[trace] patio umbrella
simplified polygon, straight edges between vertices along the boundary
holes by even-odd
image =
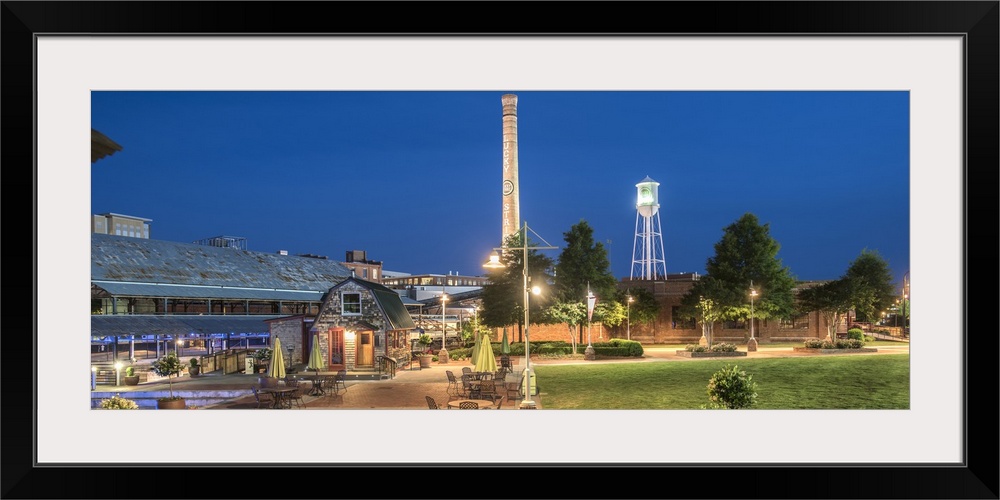
[[[318,339],[318,334],[314,333],[312,341],[312,347],[307,368],[309,370],[313,370],[318,373],[321,369],[325,368],[325,363],[323,362]]]
[[[479,346],[477,359],[474,365],[474,371],[479,372],[496,372],[497,368],[497,365],[490,341],[488,336],[484,334]]]
[[[508,341],[507,330],[504,326],[501,350],[501,354],[510,355],[510,346]]]
[[[280,342],[280,339],[276,337],[272,351],[272,357],[268,372],[268,377],[280,378],[284,378],[286,374]]]
[[[481,335],[478,331],[475,334],[475,342],[471,354],[470,359],[474,366],[477,361],[478,357],[478,352],[480,348],[481,340]]]

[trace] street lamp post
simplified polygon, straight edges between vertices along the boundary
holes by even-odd
[[[596,298],[590,290],[589,281],[588,286],[586,301],[587,299],[587,317],[588,321],[587,330],[587,335],[588,345],[585,350],[584,357],[585,360],[596,360],[596,353],[591,341],[591,319]]]
[[[536,405],[531,399],[533,388],[530,362],[529,309],[529,291],[536,294],[540,294],[540,289],[536,286],[529,290],[528,285],[528,250],[557,249],[553,246],[535,247],[529,247],[527,243],[528,225],[524,221],[521,230],[521,247],[507,247],[506,250],[523,250],[523,298],[525,353],[524,388],[525,396],[520,405],[520,409],[535,409]],[[488,262],[483,265],[487,268],[494,269],[505,267],[496,251],[503,251],[505,247],[495,248]]]
[[[630,306],[634,299],[631,295],[627,295],[627,340],[630,340]]]
[[[753,287],[753,284],[751,280],[750,297],[751,301],[750,322],[750,339],[748,343],[748,352],[757,352],[757,342],[754,335],[754,300],[758,293]]]
[[[446,324],[445,320],[446,304],[448,299],[447,294],[443,291],[441,296],[442,318],[441,324],[442,328],[442,347],[438,354],[438,359],[439,363],[446,364],[449,362],[449,354],[446,348]]]

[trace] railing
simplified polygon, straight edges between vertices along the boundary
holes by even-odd
[[[376,357],[376,368],[379,374],[385,376],[390,379],[395,378],[396,370],[398,363],[395,358],[380,355]]]
[[[223,351],[219,351],[201,357],[202,370],[206,373],[222,370],[224,374],[229,374],[241,372],[245,370],[245,361],[247,354],[247,350],[243,349],[228,349]]]

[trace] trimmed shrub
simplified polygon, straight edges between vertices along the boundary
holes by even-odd
[[[809,339],[804,342],[804,346],[807,348],[822,348],[824,343],[823,339]]]
[[[731,343],[719,343],[713,345],[711,350],[714,352],[735,352],[737,349],[736,345]]]
[[[849,329],[847,333],[848,339],[855,339],[863,342],[865,337],[863,330],[859,329],[851,328],[853,329]]]
[[[100,403],[100,408],[105,409],[121,409],[126,410],[135,409],[139,409],[138,404],[133,400],[122,398],[119,393],[109,399],[103,399]]]
[[[708,351],[706,346],[699,345],[689,344],[685,346],[685,350],[691,352],[704,352]]]
[[[752,379],[752,375],[748,375],[745,371],[739,369],[737,365],[727,366],[716,372],[710,379],[707,388],[707,393],[709,397],[709,408],[726,409],[733,409],[750,408],[755,404],[757,396],[757,385]]]

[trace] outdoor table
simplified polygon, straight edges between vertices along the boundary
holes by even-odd
[[[491,409],[495,406],[495,402],[489,400],[471,399],[461,399],[447,402],[448,409],[452,409],[450,408],[459,409],[460,403],[468,401],[474,402],[478,404],[478,409]]]
[[[288,401],[288,396],[298,389],[295,387],[268,387],[259,389],[262,392],[273,394],[273,402],[271,407],[274,409],[282,409],[286,407],[291,407]]]
[[[316,375],[314,376],[306,376],[302,377],[302,380],[308,380],[311,382],[312,386],[308,393],[310,395],[314,396],[318,396],[325,395],[325,392],[322,387],[323,377]]]

